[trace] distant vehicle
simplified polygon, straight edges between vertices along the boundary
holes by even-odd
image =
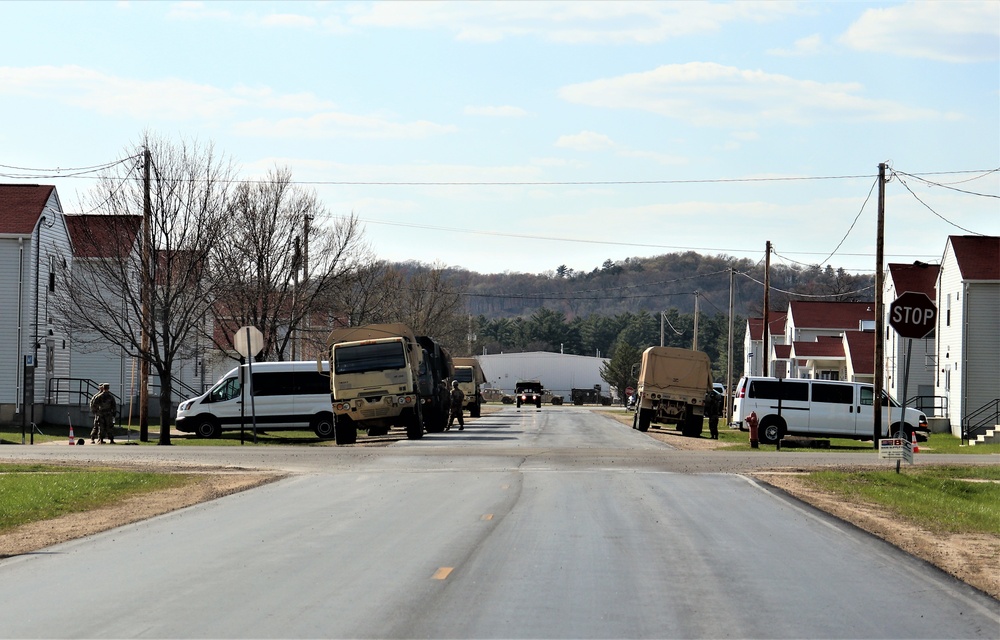
[[[182,402],[178,407],[175,426],[181,432],[192,432],[203,438],[218,438],[224,430],[239,429],[241,424],[241,402],[244,425],[249,429],[255,422],[258,428],[271,431],[312,429],[320,438],[334,437],[334,421],[330,396],[329,362],[321,362],[321,370],[317,371],[316,362],[303,361],[253,363],[237,367],[229,371],[205,394]],[[253,399],[247,392],[252,385],[247,384],[247,371],[252,371]]]
[[[872,384],[852,382],[808,379],[759,377],[743,377],[737,385],[734,414],[734,425],[744,430],[746,417],[755,411],[758,421],[758,438],[761,443],[774,444],[786,435],[871,439],[873,435],[874,413],[874,388]],[[906,408],[905,413],[897,402],[883,390],[882,409],[883,438],[901,431],[910,439],[914,432],[928,432],[926,415],[916,409]]]
[[[574,405],[579,406],[586,404],[598,404],[604,406],[610,406],[612,401],[610,396],[605,396],[600,393],[600,386],[598,385],[593,388],[571,389],[571,397]]]
[[[633,421],[633,428],[646,432],[651,423],[676,424],[685,436],[696,437],[702,433],[706,396],[712,390],[711,363],[705,352],[670,347],[653,346],[643,351],[638,383],[636,410]]]
[[[473,357],[458,357],[454,359],[455,370],[453,379],[459,381],[459,388],[465,395],[465,403],[463,408],[468,409],[470,417],[477,418],[481,416],[481,407],[484,400],[481,387],[486,381],[484,373],[477,359]]]
[[[516,383],[515,388],[515,399],[516,405],[519,409],[523,404],[534,404],[537,408],[541,408],[543,391],[543,385],[538,381],[521,380]]]

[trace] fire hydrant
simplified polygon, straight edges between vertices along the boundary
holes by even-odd
[[[749,439],[751,448],[755,449],[758,448],[758,419],[755,412],[753,412],[744,419],[748,427],[749,433]]]

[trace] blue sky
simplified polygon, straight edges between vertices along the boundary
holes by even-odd
[[[304,187],[316,190],[332,219],[354,213],[365,223],[365,236],[378,257],[466,267],[480,272],[590,270],[606,261],[689,250],[761,259],[768,239],[775,245],[775,262],[831,264],[859,272],[875,270],[876,206],[874,187],[880,161],[899,173],[886,186],[886,261],[939,260],[948,234],[1000,233],[1000,165],[1000,2],[636,2],[404,2],[3,2],[0,13],[0,166],[44,169],[90,166],[120,158],[148,131],[171,139],[210,142],[238,163],[242,177],[258,177],[274,166],[287,166]],[[0,169],[0,181],[55,183],[67,211],[76,211],[92,180]]]

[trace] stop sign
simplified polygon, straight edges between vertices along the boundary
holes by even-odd
[[[634,393],[634,388],[630,386],[629,386],[625,388],[625,393],[628,397]]]
[[[934,330],[936,319],[936,304],[923,292],[906,291],[894,300],[889,307],[889,324],[901,337],[917,339],[924,338]]]

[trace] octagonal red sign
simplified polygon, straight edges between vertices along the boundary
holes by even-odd
[[[937,309],[935,303],[925,294],[921,292],[906,291],[894,300],[889,307],[889,324],[901,337],[917,339],[925,338],[935,329]]]

